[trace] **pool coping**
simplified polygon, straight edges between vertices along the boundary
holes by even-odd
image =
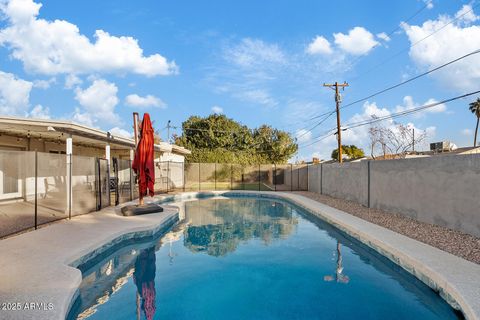
[[[107,249],[114,244],[130,238],[151,235],[160,229],[181,213],[182,206],[174,207],[174,202],[217,196],[242,196],[263,197],[286,200],[302,208],[360,241],[389,259],[438,292],[453,307],[461,310],[467,319],[480,319],[480,266],[458,257],[359,218],[300,195],[284,192],[254,191],[228,191],[186,192],[177,195],[156,197],[156,202],[171,204],[164,213],[134,217],[121,217],[114,212],[119,209],[111,207],[95,213],[76,217],[71,220],[52,225],[44,228],[0,241],[0,250],[2,257],[0,264],[0,302],[15,302],[26,303],[35,302],[54,303],[54,310],[29,310],[5,312],[0,310],[1,319],[64,319],[75,299],[82,279],[80,270],[75,267]]]
[[[179,208],[172,206],[164,206],[164,212],[132,217],[125,217],[117,214],[120,207],[135,202],[129,202],[116,207],[109,207],[97,212],[79,216],[30,232],[11,237],[0,241],[0,251],[2,258],[0,262],[0,319],[65,319],[77,296],[82,279],[81,271],[76,267],[98,256],[126,240],[149,237],[158,235],[178,220]],[[10,303],[5,307],[10,307],[14,305],[21,310],[2,310],[3,303]],[[38,303],[32,310],[30,303]]]
[[[349,214],[343,211],[333,208],[301,195],[285,192],[255,191],[226,191],[187,192],[161,198],[160,202],[179,201],[216,196],[243,196],[262,197],[286,200],[302,208],[356,239],[396,264],[440,294],[443,299],[455,309],[460,310],[467,320],[480,320],[480,265],[474,263],[444,251]]]

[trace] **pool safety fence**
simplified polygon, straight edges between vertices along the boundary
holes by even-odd
[[[44,224],[100,210],[109,206],[124,203],[137,198],[139,194],[136,175],[131,168],[131,160],[113,158],[109,160],[100,158],[68,154],[48,153],[33,151],[19,151],[1,150],[0,155],[0,238],[26,230],[35,229]],[[216,163],[188,163],[169,161],[155,161],[155,193],[164,193],[180,191],[243,190],[278,191],[293,191],[308,190],[308,165],[277,165],[273,164],[251,165]]]
[[[138,191],[134,185],[135,176],[131,169],[131,161],[113,158],[111,163],[106,159],[67,154],[47,153],[32,151],[15,151],[5,150],[0,152],[0,238],[29,229],[36,229],[40,226],[58,220],[65,219],[99,210],[113,204],[117,204],[133,200]]]
[[[172,188],[181,189],[185,191],[235,190],[279,191],[308,191],[308,170],[309,166],[306,164],[293,165],[295,164],[278,165],[274,164],[249,165],[218,163],[185,163],[183,173],[183,188],[178,184],[172,184]],[[176,181],[180,182],[181,178]]]

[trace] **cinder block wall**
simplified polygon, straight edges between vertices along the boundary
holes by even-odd
[[[480,155],[451,155],[403,160],[375,161],[371,162],[371,188],[370,192],[371,200],[371,207],[404,214],[417,220],[458,230],[480,237]]]
[[[322,193],[333,197],[355,201],[367,207],[382,209],[389,212],[402,214],[420,221],[454,229],[480,237],[480,155],[444,155],[425,158],[390,160],[380,161],[370,161],[370,171],[368,162],[336,164],[324,164],[320,171],[320,165],[312,166],[309,171],[309,191],[320,192],[320,184]]]
[[[322,185],[323,194],[329,195],[334,197],[358,202],[368,207],[368,162],[363,161],[361,162],[323,165],[323,178]]]

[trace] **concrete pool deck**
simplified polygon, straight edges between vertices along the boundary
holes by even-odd
[[[51,225],[36,231],[23,234],[0,241],[0,319],[63,319],[67,313],[82,279],[80,271],[71,265],[76,266],[101,248],[115,240],[125,238],[125,234],[131,235],[158,230],[176,216],[178,211],[172,208],[163,213],[136,217],[123,217],[116,215],[114,208],[109,208],[87,215],[75,217],[71,220]],[[159,200],[175,200],[192,199],[200,195],[220,196],[237,194],[266,196],[276,198],[282,198],[302,207],[372,248],[401,266],[441,294],[447,302],[461,309],[467,319],[480,319],[480,266],[382,227],[300,195],[281,192],[235,191],[214,191],[210,192],[188,192],[173,196],[158,197]],[[4,303],[21,303],[22,311],[1,311]],[[24,303],[44,303],[47,310],[24,310]],[[53,305],[50,311],[48,303]]]
[[[131,217],[125,217],[117,215],[118,208],[110,207],[97,212],[72,218],[37,230],[9,238],[0,241],[0,319],[64,319],[75,299],[82,277],[80,270],[74,267],[82,263],[94,254],[98,254],[108,249],[107,245],[135,236],[149,236],[178,218],[178,212],[176,208],[169,207],[162,213]],[[14,308],[21,310],[7,310]],[[39,305],[29,305],[33,303]]]

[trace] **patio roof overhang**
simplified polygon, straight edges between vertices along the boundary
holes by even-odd
[[[36,119],[0,116],[0,134],[15,136],[21,138],[32,138],[43,139],[49,141],[60,141],[64,142],[69,136],[72,136],[74,144],[92,147],[102,148],[109,143],[112,149],[125,149],[127,150],[135,148],[135,142],[133,139],[115,135],[105,131],[66,121],[61,121],[45,119]],[[155,144],[155,150],[161,152],[171,152],[184,155],[190,153],[190,151],[182,147],[170,144],[162,141],[160,144]]]

